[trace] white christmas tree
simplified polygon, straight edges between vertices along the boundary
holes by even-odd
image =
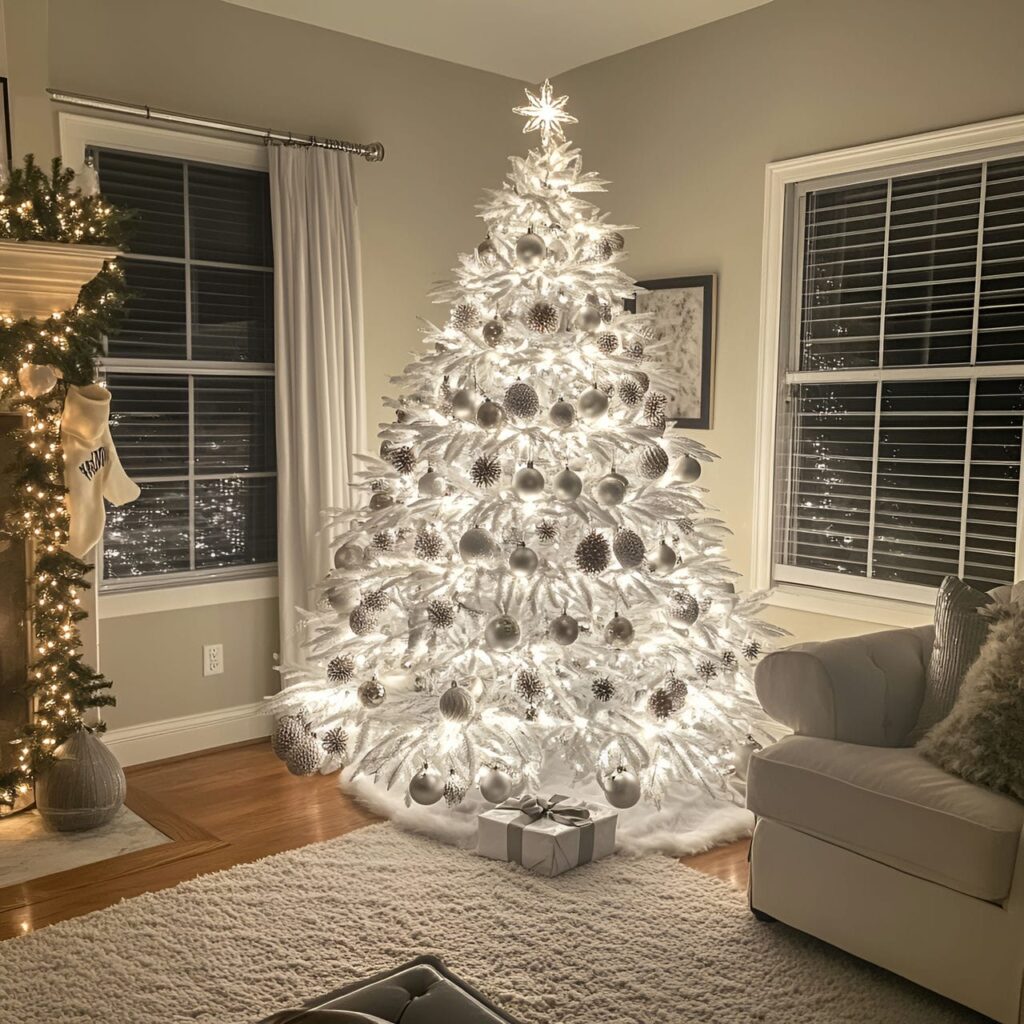
[[[450,309],[445,325],[426,324],[423,353],[396,379],[395,422],[381,427],[380,458],[364,457],[368,505],[330,513],[339,530],[334,568],[324,581],[318,609],[307,616],[309,668],[284,667],[286,687],[273,701],[276,751],[298,775],[348,765],[421,803],[458,803],[474,784],[487,800],[502,801],[516,782],[542,787],[546,762],[560,761],[580,779],[596,774],[613,805],[629,806],[643,796],[658,803],[672,780],[687,780],[726,796],[735,750],[763,720],[750,683],[750,665],[778,630],[755,619],[760,595],[737,597],[723,551],[724,523],[710,515],[697,482],[710,451],[666,425],[666,400],[679,384],[647,317],[628,312],[637,286],[622,270],[625,226],[612,224],[582,195],[604,191],[604,181],[582,169],[580,152],[564,139],[563,126],[576,122],[545,82],[539,96],[527,91],[525,132],[539,131],[541,147],[512,160],[508,180],[479,207],[488,233],[473,253],[460,257],[455,280],[434,295]]]

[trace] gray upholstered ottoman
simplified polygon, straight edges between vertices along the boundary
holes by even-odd
[[[423,956],[395,969],[335,991],[313,1000],[303,1008],[282,1011],[264,1019],[260,1024],[518,1024],[514,1019],[496,1007],[470,986],[456,977],[435,957]]]

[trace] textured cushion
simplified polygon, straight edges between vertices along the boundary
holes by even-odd
[[[993,618],[997,619],[979,657],[968,674],[952,712],[926,735],[919,745],[921,754],[941,767],[969,781],[1024,799],[1024,603],[1013,603],[993,610]]]
[[[935,639],[926,677],[924,698],[911,741],[917,740],[951,711],[962,683],[972,664],[976,661],[988,632],[990,622],[980,611],[992,602],[990,596],[971,587],[955,576],[946,576],[939,589],[935,609]]]
[[[1001,901],[1010,891],[1017,848],[1024,821],[1024,805],[966,782],[929,763],[915,748],[872,747],[807,737],[789,737],[753,755],[748,776],[748,807],[757,815],[776,821],[911,874],[989,901]]]

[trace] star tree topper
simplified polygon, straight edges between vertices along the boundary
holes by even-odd
[[[565,139],[562,124],[579,123],[577,118],[565,112],[564,108],[568,101],[568,96],[553,97],[553,90],[549,80],[545,80],[538,97],[528,89],[525,90],[529,104],[514,108],[514,112],[529,119],[523,129],[524,134],[540,129],[543,146],[547,148],[552,137],[561,141]]]

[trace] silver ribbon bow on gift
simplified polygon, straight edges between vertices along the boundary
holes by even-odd
[[[533,821],[546,817],[562,825],[580,827],[589,823],[591,812],[582,804],[575,805],[562,803],[570,798],[565,795],[554,795],[549,799],[529,794],[520,797],[507,800],[495,809],[502,810],[516,810],[526,815]]]

